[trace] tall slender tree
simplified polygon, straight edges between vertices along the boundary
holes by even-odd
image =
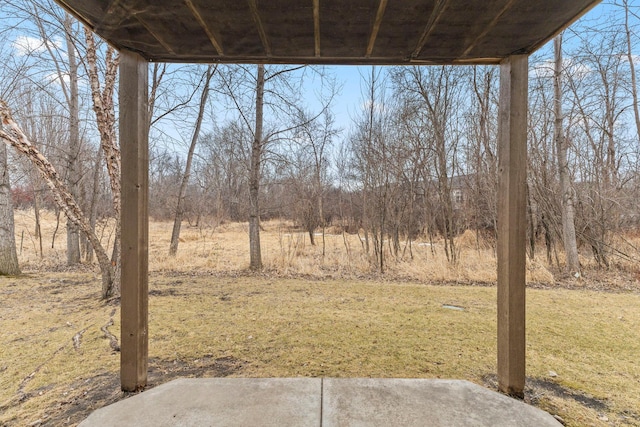
[[[640,111],[638,103],[638,98],[637,81],[635,65],[635,57],[633,53],[632,30],[629,20],[630,10],[629,0],[622,0],[622,6],[624,10],[624,28],[627,52],[626,52],[630,75],[630,88],[632,96],[634,116],[636,128],[636,138],[640,144]]]
[[[111,46],[107,46],[104,58],[105,62],[104,81],[101,85],[98,67],[98,52],[93,33],[84,27],[86,46],[86,58],[85,62],[90,83],[93,107],[96,119],[96,123],[100,137],[100,147],[105,160],[111,190],[112,202],[116,224],[111,260],[113,265],[119,266],[120,224],[120,210],[121,206],[120,195],[120,188],[121,158],[118,141],[116,137],[115,120],[114,93],[119,61],[119,56]],[[101,162],[96,161],[96,173]],[[93,185],[97,183],[96,178]]]
[[[20,270],[18,262],[15,240],[14,218],[12,198],[9,177],[9,173],[6,144],[0,144],[0,275],[16,275],[20,274]]]
[[[184,173],[182,176],[181,183],[178,192],[174,221],[170,243],[169,252],[169,256],[175,256],[177,252],[179,241],[180,231],[184,213],[184,201],[188,183],[190,177],[192,164],[196,146],[200,135],[201,126],[204,118],[205,109],[210,89],[210,82],[216,70],[216,66],[211,65],[207,67],[202,79],[203,85],[200,100],[198,113],[187,156]]]
[[[575,193],[572,187],[568,158],[568,151],[569,141],[565,136],[564,131],[562,105],[563,100],[562,83],[563,68],[562,43],[562,33],[554,38],[554,114],[555,118],[554,137],[556,145],[558,173],[560,185],[560,191],[562,206],[562,225],[563,237],[566,259],[566,265],[569,272],[577,277],[581,275],[578,255],[575,225],[575,214],[574,199]]]
[[[263,135],[264,107],[265,69],[264,64],[259,64],[257,68],[255,106],[255,122],[254,133],[251,148],[249,171],[249,225],[250,247],[250,269],[259,271],[262,267],[262,262],[260,240],[260,207],[259,203],[260,181],[262,158],[262,153],[265,142]]]
[[[260,243],[260,225],[262,181],[267,165],[279,162],[283,156],[278,152],[276,143],[297,130],[306,123],[299,123],[301,94],[300,85],[304,78],[304,66],[290,67],[267,67],[258,64],[255,74],[247,68],[239,66],[221,75],[225,92],[238,114],[240,123],[250,130],[251,136],[248,148],[247,162],[249,197],[249,229],[250,269],[259,271],[262,267],[262,259]],[[327,107],[323,104],[321,112],[308,120],[312,121],[317,119]],[[247,81],[251,81],[251,88],[247,87]],[[270,121],[265,125],[267,117]]]

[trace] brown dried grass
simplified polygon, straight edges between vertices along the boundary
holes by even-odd
[[[340,227],[328,227],[323,238],[321,230],[316,231],[316,245],[311,245],[308,234],[297,229],[291,221],[272,220],[263,222],[261,236],[263,263],[267,272],[282,276],[298,276],[320,278],[380,277],[372,252],[367,253],[361,235],[342,233]],[[172,222],[151,219],[149,227],[149,251],[150,271],[209,272],[224,273],[245,271],[249,264],[249,249],[248,223],[203,222],[200,226],[191,226],[185,222],[182,227],[181,237],[177,257],[169,257],[168,251]],[[458,261],[455,265],[447,261],[442,240],[417,239],[411,242],[402,241],[398,256],[392,256],[388,243],[385,244],[385,277],[390,280],[394,279],[424,282],[471,283],[494,283],[496,279],[496,267],[495,242],[468,229],[456,238]],[[46,211],[41,212],[43,243],[43,252],[40,256],[39,243],[34,233],[35,221],[33,211],[16,211],[16,235],[20,264],[25,271],[52,270],[66,270],[65,220],[62,215],[58,224],[54,212]],[[640,280],[640,233],[614,237],[616,256],[611,257],[612,264],[609,272],[619,271]],[[564,276],[558,266],[547,264],[541,243],[535,259],[527,258],[527,282],[547,287],[570,279],[572,286],[580,286],[586,283]],[[588,248],[582,248],[581,259],[585,274],[602,278],[602,272],[595,265]],[[113,240],[114,220],[99,221],[97,233],[106,246],[110,246]],[[611,279],[606,285],[611,288],[629,288],[628,280],[621,284]],[[558,252],[557,257],[561,266],[564,261],[564,253]]]

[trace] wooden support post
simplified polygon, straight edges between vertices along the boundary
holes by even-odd
[[[147,377],[148,349],[148,118],[148,66],[146,61],[136,53],[122,50],[120,54],[119,112],[122,167],[121,180],[121,261],[121,388],[125,391],[134,391],[146,387]]]
[[[498,390],[521,399],[524,395],[525,377],[525,303],[526,241],[527,119],[528,101],[528,57],[524,55],[510,56],[502,62],[500,70],[500,94],[498,144],[499,167],[498,204],[498,242],[497,251],[498,273],[497,327],[498,333]]]

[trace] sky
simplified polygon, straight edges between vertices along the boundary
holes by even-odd
[[[361,87],[363,80],[361,75],[366,75],[370,67],[366,66],[352,66],[344,65],[342,66],[333,66],[329,67],[335,74],[338,81],[342,83],[342,90],[335,101],[333,110],[336,120],[337,127],[347,130],[353,118],[357,115],[363,102],[362,98]]]

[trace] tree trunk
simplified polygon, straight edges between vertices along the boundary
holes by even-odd
[[[64,22],[69,68],[68,72],[69,84],[69,143],[67,159],[67,166],[66,185],[74,199],[78,201],[80,174],[78,160],[80,148],[79,121],[78,65],[75,53],[74,43],[72,37],[72,18],[67,14]],[[72,265],[80,263],[81,258],[79,232],[78,225],[68,218],[66,227],[67,229],[67,264]],[[60,75],[60,79],[64,78]]]
[[[448,169],[447,160],[447,152],[444,131],[440,126],[436,126],[436,134],[434,138],[436,142],[436,147],[437,167],[435,168],[437,173],[439,202],[441,207],[443,230],[444,246],[447,259],[454,266],[457,262],[457,251],[455,245],[455,222],[453,205],[451,187],[447,170]],[[434,115],[434,122],[439,119]]]
[[[259,197],[262,149],[264,144],[263,137],[263,114],[264,100],[265,70],[264,65],[259,64],[257,70],[256,103],[255,130],[251,150],[249,177],[249,197],[250,201],[249,212],[250,263],[250,269],[254,270],[258,270],[262,269],[261,251],[260,242],[260,220]]]
[[[326,225],[324,216],[323,205],[323,196],[321,187],[321,183],[319,177],[317,178],[318,196],[318,213],[320,220],[321,227],[322,233],[322,255],[324,259],[326,252],[326,246],[325,235]]]
[[[207,100],[209,92],[209,87],[211,79],[215,71],[214,66],[210,65],[207,69],[204,81],[204,85],[200,100],[199,110],[186,161],[185,170],[179,190],[177,201],[174,221],[169,251],[169,256],[175,256],[178,248],[181,225],[183,217],[184,201],[186,191],[190,175],[191,166],[204,115]]]
[[[34,197],[34,206],[35,228],[35,235],[38,240],[39,244],[40,258],[43,258],[43,238],[41,230],[40,211],[40,187],[37,174],[33,174],[32,170],[29,173],[33,191]]]
[[[72,195],[66,187],[59,175],[53,166],[28,139],[24,133],[12,118],[10,110],[4,101],[0,99],[0,118],[3,126],[0,130],[0,138],[26,156],[39,171],[46,184],[52,192],[56,203],[60,209],[64,211],[67,218],[86,234],[96,253],[102,275],[102,298],[106,299],[113,295],[114,289],[114,274],[112,266],[108,257],[98,238]]]
[[[640,115],[638,103],[637,83],[635,70],[634,55],[632,54],[631,31],[629,24],[629,8],[628,1],[624,0],[623,5],[625,13],[625,27],[627,47],[627,57],[630,69],[631,85],[631,90],[633,102],[633,108],[635,121],[638,141],[640,141]]]
[[[8,275],[15,276],[21,273],[18,262],[15,240],[14,217],[12,198],[10,187],[7,153],[6,144],[0,144],[0,275]]]
[[[113,100],[116,78],[118,72],[119,56],[110,45],[107,49],[105,58],[106,66],[104,81],[104,89],[101,89],[97,66],[97,53],[93,34],[85,28],[85,38],[87,46],[86,57],[94,111],[99,132],[102,151],[104,156],[111,189],[114,213],[116,220],[116,225],[113,250],[112,251],[111,263],[117,270],[119,265],[119,257],[120,233],[121,227],[120,220],[121,202],[120,198],[121,194],[121,155],[116,138],[115,129],[115,112]],[[114,288],[118,287],[120,275],[115,275]]]
[[[569,169],[567,152],[568,150],[568,143],[564,135],[562,105],[562,90],[561,86],[562,74],[562,35],[560,34],[554,40],[555,65],[554,70],[554,113],[555,119],[554,134],[557,150],[559,179],[562,207],[562,222],[563,236],[567,268],[572,275],[579,277],[580,273],[575,227],[574,196]]]
[[[91,228],[95,230],[97,219],[97,202],[100,184],[100,172],[102,168],[102,157],[98,151],[95,159],[93,179],[93,185],[89,211],[90,218],[89,220]],[[93,255],[94,253],[93,248],[90,243],[86,245],[85,262],[89,263],[93,263]]]

